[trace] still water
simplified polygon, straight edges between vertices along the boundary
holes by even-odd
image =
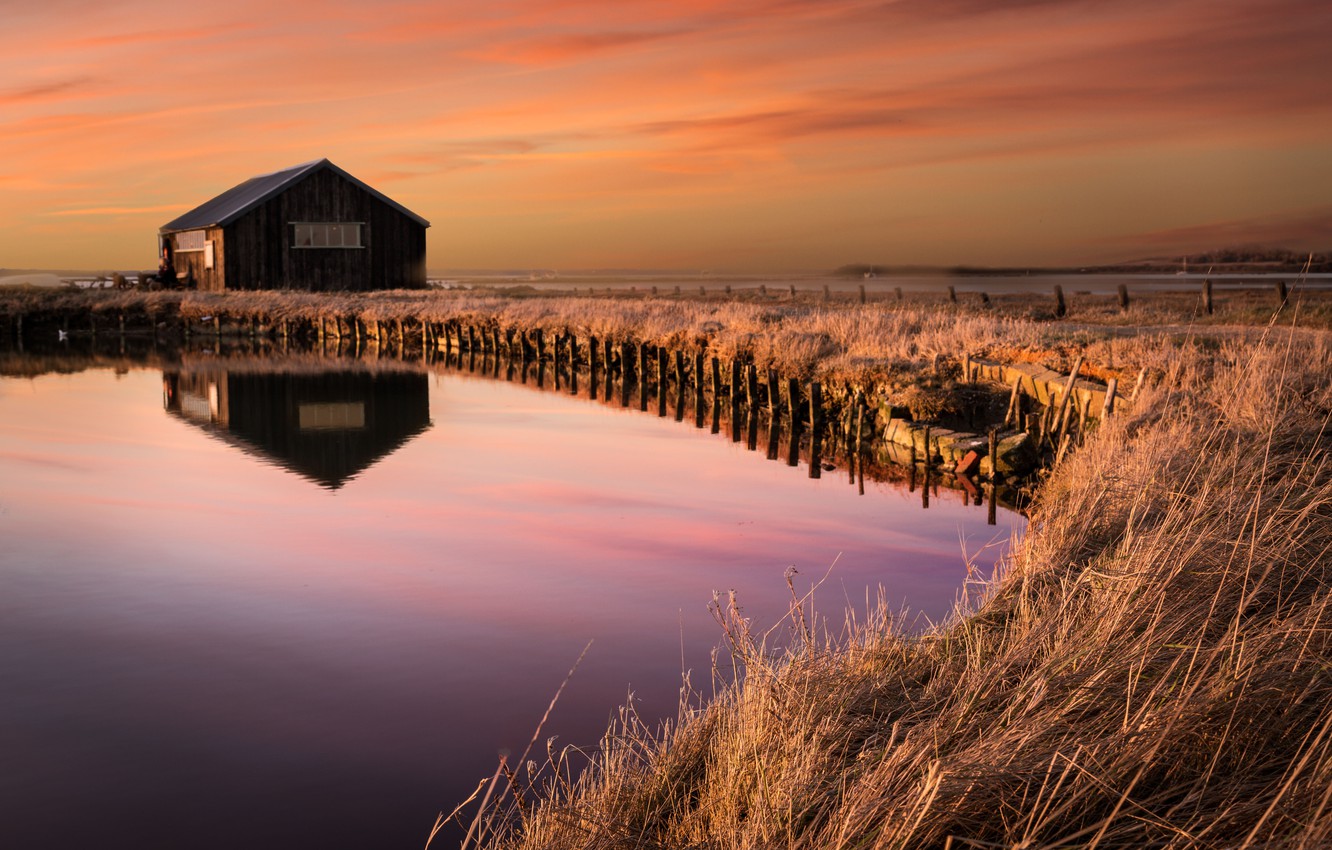
[[[995,526],[960,493],[936,493],[927,511],[906,487],[869,481],[862,494],[842,470],[811,478],[805,459],[794,469],[683,415],[661,417],[600,400],[452,371],[342,361],[330,366],[196,360],[167,367],[0,378],[0,810],[0,848],[421,847],[437,812],[451,809],[493,772],[500,749],[521,753],[566,672],[590,640],[591,647],[542,733],[566,744],[594,745],[616,707],[630,698],[647,719],[674,715],[683,668],[705,692],[719,631],[706,608],[715,591],[733,590],[758,629],[781,624],[790,598],[782,573],[793,564],[799,590],[821,580],[813,606],[835,622],[881,588],[889,601],[931,618],[943,617],[972,568],[987,573],[1024,519],[1001,509]]]

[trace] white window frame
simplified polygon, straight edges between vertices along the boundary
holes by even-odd
[[[366,222],[308,222],[294,221],[289,223],[291,230],[290,248],[301,250],[340,249],[365,249],[364,232]],[[344,244],[348,227],[353,227],[357,245]],[[307,233],[312,244],[304,245],[300,244],[302,232],[302,228],[308,228]],[[328,244],[335,237],[339,244]],[[313,244],[322,241],[324,244]]]

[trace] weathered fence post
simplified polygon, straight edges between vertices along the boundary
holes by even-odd
[[[1127,285],[1123,283],[1117,285],[1118,300],[1121,311],[1126,312],[1129,310],[1130,302]]]
[[[1063,291],[1061,285],[1056,284],[1054,287],[1055,309],[1055,316],[1062,319],[1067,313],[1067,309]]]
[[[951,304],[957,304],[958,300],[956,290],[954,285],[950,285],[947,287],[948,299]]]
[[[1202,284],[1202,297],[1203,309],[1207,315],[1213,315],[1213,285],[1210,278],[1204,280]]]
[[[1105,399],[1100,416],[1102,423],[1106,420],[1113,414],[1115,398],[1117,390],[1117,378],[1110,378],[1107,384]]]
[[[867,299],[866,287],[863,283],[859,285],[859,300],[862,305],[867,303]]]
[[[1277,280],[1275,286],[1280,306],[1285,306],[1288,301],[1288,290],[1286,282],[1283,280]]]

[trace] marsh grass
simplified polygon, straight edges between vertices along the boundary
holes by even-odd
[[[1329,468],[1332,346],[1280,330],[1256,344],[1169,348],[1163,381],[1143,391],[1133,412],[1113,419],[1054,472],[1039,494],[1029,530],[979,603],[959,607],[946,624],[913,635],[882,605],[804,640],[807,599],[793,612],[781,652],[727,599],[716,603],[726,648],[718,670],[735,672],[704,699],[686,683],[678,718],[655,729],[625,708],[580,774],[572,752],[550,753],[522,810],[504,800],[486,812],[483,846],[520,848],[729,847],[1325,847],[1332,843],[1332,564],[1332,472]]]

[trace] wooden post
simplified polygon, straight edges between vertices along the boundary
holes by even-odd
[[[950,285],[947,287],[948,295],[948,299],[951,304],[957,304],[958,302],[956,290],[954,285]]]
[[[757,391],[757,373],[755,365],[751,363],[746,366],[746,400],[751,410],[756,409],[758,404]]]
[[[1082,398],[1079,407],[1077,431],[1080,445],[1083,442],[1086,431],[1086,424],[1090,414],[1091,396],[1087,395],[1086,397]]]
[[[1126,312],[1129,310],[1130,302],[1127,285],[1122,283],[1117,286],[1118,300],[1121,311]]]
[[[963,381],[968,384],[972,383],[972,366],[970,352],[964,354],[963,365]]]
[[[1284,306],[1288,303],[1288,290],[1286,282],[1283,280],[1278,280],[1275,284],[1279,305]]]
[[[656,351],[657,353],[657,366],[658,396],[664,401],[669,384],[668,365],[668,355],[665,348],[659,346]]]
[[[588,342],[588,355],[589,369],[592,374],[591,381],[595,387],[595,374],[598,368],[598,339],[594,336],[590,336]]]
[[[793,301],[796,297],[796,288],[794,284],[790,284],[790,296]]]
[[[827,302],[831,300],[831,295],[830,288],[828,284],[824,284],[823,289],[824,301]]]
[[[1067,412],[1077,378],[1084,361],[1084,355],[1080,354],[1077,359],[1066,383],[1061,397],[1058,411],[1052,424],[1059,424],[1059,434],[1063,434],[1067,419]]]
[[[725,292],[728,296],[732,294],[732,288],[730,284],[726,284],[724,288]]]
[[[990,428],[988,434],[988,441],[987,454],[990,461],[990,471],[989,480],[992,482],[998,478],[997,463],[998,429]]]
[[[699,291],[700,296],[706,296],[706,290],[704,286],[700,284]]]
[[[712,388],[713,388],[714,399],[721,399],[721,382],[719,358],[713,356],[711,360]]]
[[[932,464],[933,455],[931,447],[931,428],[927,425],[924,429],[923,439],[924,453],[924,464],[927,472]],[[928,471],[927,473],[927,490],[928,488]]]
[[[741,360],[737,357],[732,360],[730,376],[729,392],[732,405],[739,404],[739,391],[741,376]]]
[[[1107,384],[1105,399],[1100,416],[1102,423],[1106,420],[1113,414],[1114,408],[1115,397],[1117,390],[1117,378],[1111,378]]]
[[[1012,384],[1008,409],[1005,416],[1003,425],[1008,426],[1011,422],[1017,425],[1021,425],[1021,374],[1015,374]]]
[[[696,393],[700,398],[704,393],[704,356],[701,350],[694,355],[693,377]]]
[[[900,302],[904,300],[904,296],[902,288],[899,286],[894,288],[894,292],[896,300]]]
[[[809,420],[812,434],[818,434],[823,422],[823,417],[821,383],[818,381],[810,381],[810,403]]]
[[[766,284],[760,284],[760,294],[765,297],[767,296],[767,289]]]
[[[613,346],[611,338],[607,337],[603,342],[605,367],[609,377],[613,364]]]
[[[769,367],[767,374],[767,385],[768,405],[770,417],[770,424],[774,425],[777,421],[778,409],[780,399],[779,376],[774,368]]]
[[[676,385],[679,391],[683,392],[683,390],[686,385],[686,378],[683,351],[677,348],[674,353],[674,364]]]
[[[1213,288],[1211,279],[1205,279],[1202,284],[1202,293],[1203,309],[1207,315],[1213,315]]]
[[[546,348],[546,340],[543,328],[537,328],[535,332],[537,349],[537,359],[543,362],[546,358],[547,353]]]
[[[859,285],[859,300],[862,305],[867,303],[867,299],[866,288],[863,283]]]
[[[1055,314],[1056,318],[1062,318],[1066,315],[1067,311],[1063,290],[1061,285],[1054,285],[1055,309]]]
[[[991,304],[990,298],[987,292],[981,291],[979,294],[981,303],[983,307],[989,307]]]
[[[791,378],[787,380],[788,401],[790,413],[790,435],[788,444],[787,465],[793,467],[798,465],[799,455],[799,440],[801,420],[798,414],[799,402],[799,385],[796,379]]]

